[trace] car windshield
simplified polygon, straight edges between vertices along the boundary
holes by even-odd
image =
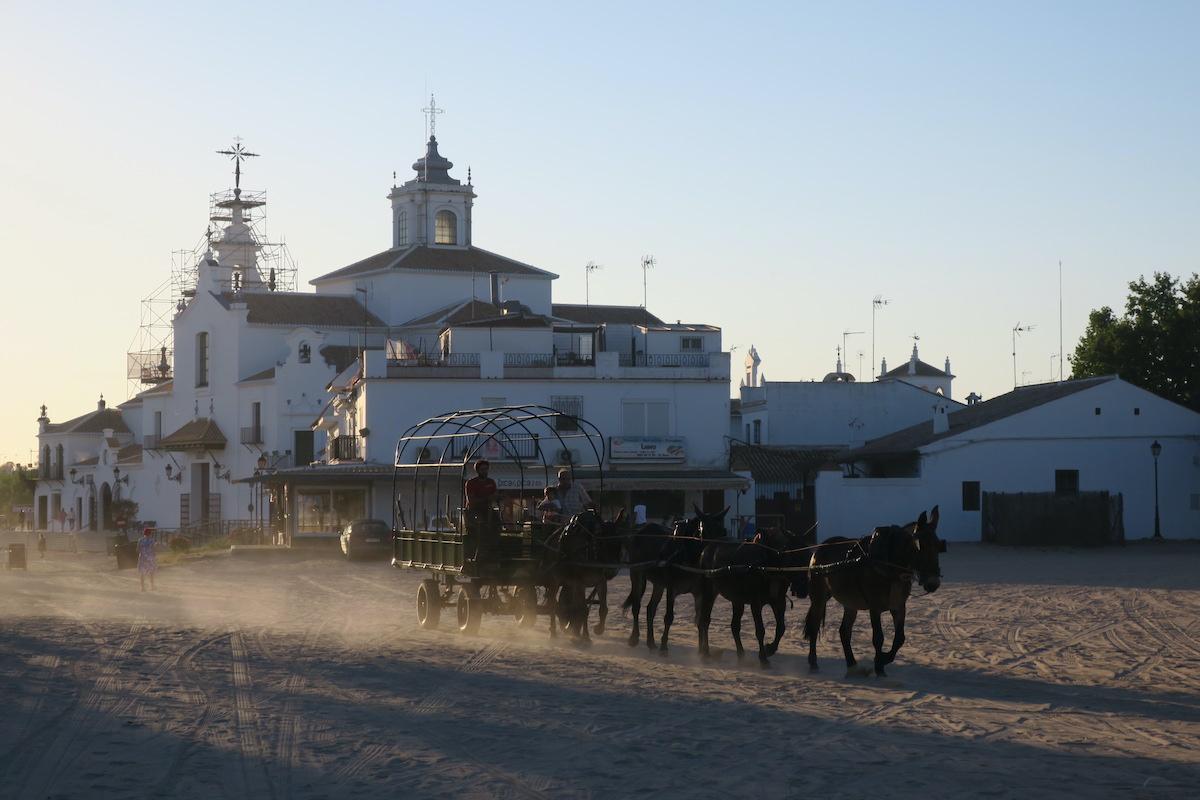
[[[386,525],[380,522],[369,522],[357,524],[354,527],[355,532],[370,536],[382,535],[388,531]]]

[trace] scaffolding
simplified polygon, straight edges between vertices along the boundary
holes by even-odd
[[[196,295],[201,260],[212,257],[212,251],[218,242],[213,226],[232,223],[231,207],[236,204],[242,208],[242,220],[247,226],[257,251],[256,264],[266,289],[275,292],[296,292],[298,268],[284,240],[271,241],[266,234],[265,191],[251,192],[237,189],[213,193],[209,199],[209,227],[191,248],[172,251],[169,276],[141,301],[138,328],[127,352],[127,388],[129,396],[172,380],[174,359],[173,326],[175,315],[184,310]],[[231,277],[217,282],[222,292],[239,291],[237,272],[231,271]]]

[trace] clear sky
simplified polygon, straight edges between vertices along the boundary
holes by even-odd
[[[605,265],[591,280],[594,303],[640,303],[640,255],[654,253],[649,306],[663,318],[720,324],[739,364],[749,344],[758,346],[768,380],[818,378],[832,369],[842,330],[867,331],[850,339],[849,371],[869,371],[872,297],[880,293],[892,302],[877,318],[877,352],[895,366],[906,360],[917,332],[924,360],[936,365],[951,356],[956,395],[994,396],[1012,388],[1011,328],[1018,322],[1037,325],[1017,345],[1024,381],[1047,380],[1058,348],[1057,261],[1064,262],[1064,332],[1069,353],[1093,307],[1123,304],[1127,281],[1156,270],[1189,275],[1200,262],[1200,3],[1149,2],[589,4],[405,3],[336,4],[8,3],[0,11],[0,242],[2,246],[0,460],[29,458],[41,402],[56,422],[87,411],[101,392],[114,402],[126,398],[125,354],[138,329],[139,301],[168,276],[171,251],[192,246],[205,229],[208,193],[230,186],[228,163],[213,153],[239,135],[262,157],[249,163],[244,185],[268,191],[269,232],[288,241],[303,281],[390,246],[388,187],[422,152],[424,92],[437,91],[441,149],[463,179],[470,164],[476,186],[475,243],[561,274],[555,298],[582,302],[586,262]]]

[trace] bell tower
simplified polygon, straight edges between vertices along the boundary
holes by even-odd
[[[414,177],[399,185],[394,184],[387,198],[392,202],[392,248],[407,248],[415,245],[451,248],[465,248],[471,245],[471,218],[474,193],[469,170],[466,184],[450,176],[451,162],[439,153],[436,135],[436,115],[442,113],[431,94],[429,107],[425,109],[429,134],[425,155],[413,163]]]

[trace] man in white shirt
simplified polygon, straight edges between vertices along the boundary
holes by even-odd
[[[558,476],[557,499],[561,506],[563,518],[568,520],[588,507],[592,501],[586,490],[579,484],[573,481],[571,471],[567,469],[559,469]]]

